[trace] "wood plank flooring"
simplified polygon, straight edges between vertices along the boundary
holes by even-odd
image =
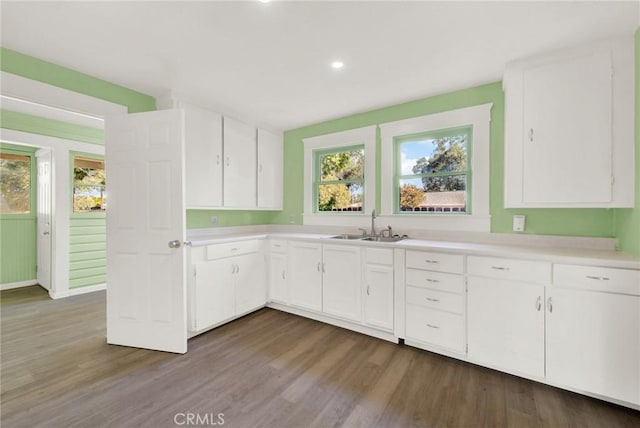
[[[397,345],[271,309],[262,310],[191,340],[187,355],[177,355],[105,344],[105,292],[99,292],[53,301],[37,286],[1,292],[1,427],[162,427],[187,426],[187,414],[191,413],[200,426],[211,425],[222,412],[225,427],[409,427],[640,427],[640,412],[408,347]]]

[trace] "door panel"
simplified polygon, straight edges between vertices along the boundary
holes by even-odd
[[[170,248],[168,243],[175,240],[181,243],[185,240],[185,227],[183,191],[183,112],[176,110],[161,111],[111,117],[106,122],[106,173],[110,180],[107,224],[107,343],[181,353],[187,350],[185,251],[181,248]]]
[[[51,185],[52,181],[51,168],[52,155],[50,150],[43,150],[36,152],[37,164],[37,270],[37,279],[39,284],[47,290],[51,289],[51,234],[52,230],[51,223],[51,208],[52,198]]]

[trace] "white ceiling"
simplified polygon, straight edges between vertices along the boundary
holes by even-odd
[[[274,1],[265,5],[257,1],[87,2],[1,2],[1,45],[158,97],[172,92],[184,99],[272,130],[284,130],[502,79],[503,66],[510,60],[558,48],[617,35],[632,35],[640,22],[639,1],[615,2],[458,2],[374,1],[342,2]],[[328,66],[336,58],[345,61],[345,68],[337,72]]]

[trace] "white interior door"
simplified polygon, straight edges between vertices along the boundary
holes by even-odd
[[[109,179],[109,202],[107,219],[107,343],[181,353],[187,350],[185,251],[182,246],[185,238],[185,216],[183,190],[184,138],[183,125],[183,112],[177,109],[110,117],[105,121],[106,137],[106,172]]]
[[[52,215],[52,176],[51,172],[52,160],[51,150],[43,149],[36,152],[37,176],[37,282],[44,288],[48,290],[51,288],[51,235],[52,229],[51,225]]]

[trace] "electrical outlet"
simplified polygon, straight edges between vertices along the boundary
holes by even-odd
[[[218,224],[218,217],[216,216],[211,216],[210,219],[210,224],[214,226]]]
[[[289,215],[289,222],[290,224],[294,224],[295,223],[295,219],[294,215]]]
[[[514,215],[513,218],[513,231],[516,232],[522,232],[525,230],[526,216],[522,215]]]

